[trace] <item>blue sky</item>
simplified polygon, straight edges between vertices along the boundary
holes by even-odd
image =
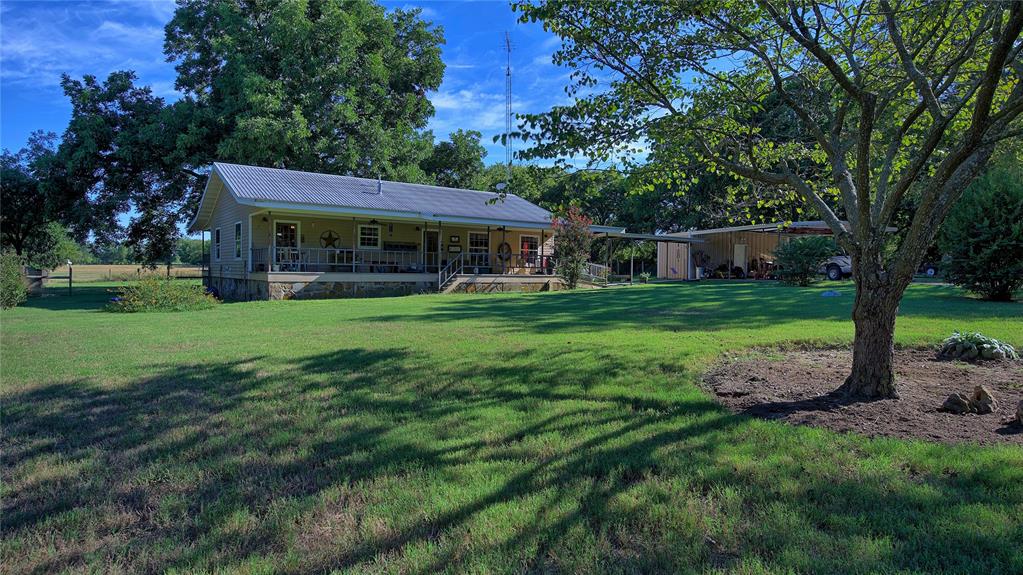
[[[23,146],[31,130],[41,129],[62,133],[71,111],[58,83],[62,72],[77,76],[89,73],[102,78],[114,70],[134,69],[143,84],[150,85],[157,94],[171,100],[175,98],[173,65],[165,61],[162,49],[164,26],[175,9],[172,1],[153,0],[46,2],[4,0],[0,6],[0,146],[14,150]],[[551,65],[550,57],[560,42],[536,24],[520,24],[507,2],[385,1],[387,7],[422,7],[424,18],[443,26],[447,43],[442,50],[447,69],[441,89],[430,96],[437,112],[430,125],[439,140],[458,128],[478,130],[484,134],[483,143],[488,149],[487,163],[503,163],[504,149],[490,139],[504,130],[505,89],[503,35],[508,30],[512,39],[513,109],[517,112],[540,112],[566,100],[563,89],[568,81],[568,71]]]

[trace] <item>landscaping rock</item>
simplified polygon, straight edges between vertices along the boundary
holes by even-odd
[[[978,414],[986,414],[991,413],[997,409],[997,402],[990,389],[983,385],[979,385],[975,387],[973,394],[970,398],[970,403]]]
[[[951,413],[960,414],[970,413],[974,411],[970,398],[960,393],[954,393],[949,395],[941,407],[941,411],[946,411]]]
[[[954,393],[948,396],[940,409],[942,411],[958,414],[974,413],[979,414],[989,414],[994,412],[998,407],[997,401],[989,388],[983,385],[977,385],[971,396],[967,396],[961,393]]]

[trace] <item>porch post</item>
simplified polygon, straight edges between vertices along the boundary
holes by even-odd
[[[632,243],[632,248],[630,251],[630,285],[634,285],[634,259],[636,244],[637,246],[635,239]]]
[[[438,270],[441,269],[442,263],[442,257],[443,251],[442,247],[443,241],[443,222],[439,220],[438,225],[437,261]]]
[[[545,235],[545,231],[541,228],[541,238],[539,249],[539,258],[537,264],[541,274],[545,274],[544,251]]]
[[[356,262],[356,251],[358,244],[358,227],[356,218],[352,218],[353,224],[353,235],[352,256],[352,260],[351,264],[352,268],[352,273],[355,273],[357,271]]]
[[[611,260],[611,251],[613,246],[613,242],[609,235],[609,231],[605,233],[606,240],[605,244],[606,254],[606,270],[609,278],[611,274],[611,268],[610,270]]]

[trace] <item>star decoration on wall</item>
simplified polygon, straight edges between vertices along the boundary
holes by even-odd
[[[321,248],[332,248],[336,249],[339,248],[338,243],[341,237],[332,230],[327,230],[320,236]]]

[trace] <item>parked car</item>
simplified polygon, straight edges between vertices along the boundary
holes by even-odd
[[[819,272],[824,274],[828,280],[837,281],[847,277],[851,277],[852,273],[852,266],[851,257],[847,255],[836,255],[828,259],[820,268]]]

